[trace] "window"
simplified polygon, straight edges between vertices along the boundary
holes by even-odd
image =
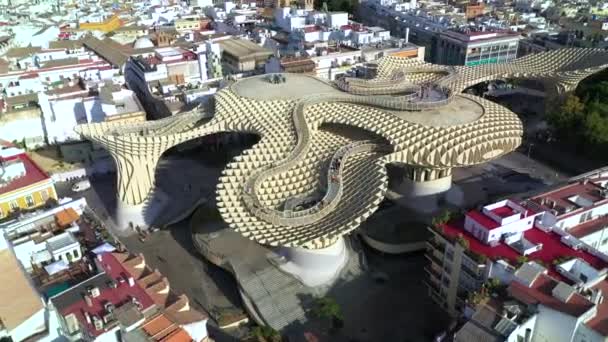
[[[608,242],[608,238],[606,238],[602,240],[601,245],[606,245]]]
[[[27,196],[26,197],[26,203],[28,207],[30,207],[34,206],[35,203],[34,202],[33,196],[29,195]]]
[[[580,219],[579,223],[582,223],[588,221],[592,218],[592,211],[588,211],[590,212],[584,213],[580,216]]]
[[[79,258],[79,254],[78,250],[74,250],[73,253],[74,259],[75,259]]]
[[[19,206],[17,202],[16,201],[12,201],[11,200],[10,205],[11,210],[15,210],[19,209]]]
[[[49,194],[48,190],[44,189],[46,190],[44,190],[40,192],[42,200],[45,202],[49,199]]]

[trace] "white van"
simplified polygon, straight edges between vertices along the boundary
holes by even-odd
[[[71,189],[72,189],[73,192],[79,192],[84,191],[90,188],[91,186],[90,181],[87,179],[85,179],[74,184]]]

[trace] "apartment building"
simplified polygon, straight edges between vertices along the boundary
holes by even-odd
[[[262,47],[246,39],[226,39],[218,42],[222,53],[222,64],[225,70],[231,74],[251,74],[263,72],[266,61],[272,55],[272,51]]]
[[[541,223],[547,226],[554,226],[566,231],[573,236],[597,249],[603,253],[608,253],[608,172],[604,171],[594,175],[586,176],[564,186],[558,187],[530,198],[529,203],[535,206],[535,210],[542,210],[546,212]]]
[[[473,65],[502,63],[510,61],[517,57],[518,47],[520,37],[518,34],[499,32],[477,31],[458,32],[450,30],[448,31],[440,32],[437,47],[437,52],[438,64],[475,66]]]
[[[58,199],[53,180],[22,150],[17,148],[12,144],[8,142],[0,140],[0,219],[5,218],[15,212],[23,210],[30,210],[45,205],[50,199]]]
[[[438,224],[431,228],[432,237],[428,242],[427,258],[430,262],[427,267],[429,295],[453,317],[464,316],[472,320],[457,333],[456,341],[469,341],[480,336],[490,336],[496,341],[604,341],[608,338],[608,330],[604,323],[608,318],[608,302],[604,304],[603,297],[608,289],[608,255],[593,246],[604,241],[594,235],[602,229],[583,236],[575,232],[602,226],[604,199],[602,195],[606,185],[600,173],[574,180],[569,184],[520,202],[507,199],[468,211],[461,217],[454,217],[447,222]],[[498,293],[489,293],[496,284],[506,289],[507,296],[497,303]],[[508,310],[516,309],[516,314]]]
[[[200,342],[208,340],[206,324],[208,317],[190,306],[188,298],[174,292],[166,278],[156,270],[149,269],[142,255],[132,255],[120,252],[103,250],[98,253],[94,261],[100,273],[50,298],[51,312],[59,317],[61,334],[71,340],[108,341],[193,341]]]

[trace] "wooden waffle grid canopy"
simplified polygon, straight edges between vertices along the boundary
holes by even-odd
[[[284,85],[265,81],[266,76],[243,79],[217,92],[215,113],[208,114],[199,110],[159,120],[142,123],[105,122],[81,125],[75,130],[105,147],[117,162],[118,194],[123,202],[133,205],[143,204],[153,189],[156,164],[163,152],[174,146],[199,137],[220,132],[236,132],[255,133],[261,137],[260,141],[228,164],[220,177],[217,189],[217,202],[222,217],[229,226],[250,239],[272,246],[323,248],[355,229],[376,210],[386,191],[388,179],[385,168],[386,163],[401,163],[422,171],[414,180],[427,181],[451,175],[451,168],[482,163],[513,151],[521,142],[523,128],[519,118],[506,108],[478,97],[461,93],[465,88],[484,81],[504,78],[537,79],[559,94],[574,89],[580,80],[608,66],[608,52],[596,49],[563,49],[531,55],[508,63],[470,67],[433,65],[406,58],[386,57],[379,61],[377,78],[370,80],[343,79],[333,84],[308,76],[287,74]],[[319,128],[328,123],[365,130],[380,138],[365,141]],[[285,210],[286,201],[313,196],[317,194],[311,206],[296,210]],[[478,114],[463,120],[450,120],[466,113],[468,108],[477,108]],[[421,89],[431,89],[437,97],[429,100],[421,98]],[[435,122],[431,117],[443,118]]]

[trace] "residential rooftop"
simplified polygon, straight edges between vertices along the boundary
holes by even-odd
[[[10,249],[4,249],[0,251],[0,284],[0,298],[2,298],[2,305],[0,305],[0,315],[2,323],[9,331],[19,326],[35,314],[44,308],[44,304],[42,299],[30,281],[16,257]]]
[[[528,241],[536,245],[540,245],[543,247],[530,254],[526,255],[527,260],[531,260],[536,261],[546,266],[549,270],[549,274],[560,280],[568,282],[555,268],[553,264],[554,260],[562,258],[579,258],[585,261],[595,268],[600,269],[608,267],[608,263],[596,256],[583,250],[575,250],[561,241],[562,237],[554,231],[547,232],[535,227],[533,227],[523,232],[523,237]],[[441,225],[440,229],[443,236],[451,239],[455,239],[461,237],[467,241],[469,251],[478,255],[482,255],[492,260],[504,260],[513,265],[519,264],[522,259],[523,255],[503,241],[500,242],[494,246],[483,243],[464,228],[464,220],[460,219]]]
[[[25,168],[25,176],[17,178],[4,185],[0,185],[0,195],[4,194],[29,186],[48,179],[50,178],[25,152],[7,157],[0,156],[0,164],[17,160],[20,160],[23,164]]]
[[[81,326],[86,328],[87,332],[93,336],[98,336],[106,331],[106,326],[114,321],[105,323],[103,329],[96,329],[92,317],[103,319],[108,313],[108,305],[112,304],[116,309],[126,304],[135,302],[142,312],[149,309],[155,304],[146,291],[131,279],[127,271],[111,253],[98,254],[98,264],[103,272],[51,298],[52,303],[61,315],[65,317],[73,314],[79,322]]]
[[[581,211],[590,209],[604,204],[608,204],[608,190],[599,183],[587,180],[582,180],[533,197],[529,201],[536,203],[541,209],[553,212],[560,218],[574,215]]]

